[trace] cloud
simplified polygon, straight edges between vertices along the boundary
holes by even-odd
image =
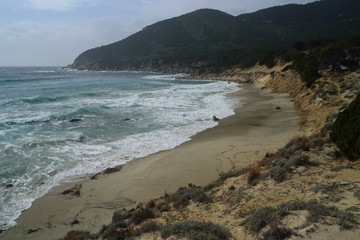
[[[118,41],[142,29],[144,23],[136,21],[130,21],[121,17],[106,17],[102,18],[83,20],[61,21],[44,22],[26,21],[5,24],[0,22],[0,36],[1,42],[0,49],[1,55],[6,57],[0,58],[0,66],[19,65],[25,65],[29,66],[40,65],[48,65],[63,66],[72,63],[75,58],[82,52],[88,49]]]
[[[24,6],[27,8],[39,10],[46,10],[65,11],[70,10],[79,6],[84,5],[92,5],[96,3],[96,1],[94,0],[26,0]]]

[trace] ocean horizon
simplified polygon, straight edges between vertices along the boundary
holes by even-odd
[[[185,74],[162,74],[149,72],[81,71],[57,67],[0,67],[0,229],[5,230],[16,225],[15,221],[22,212],[31,206],[31,203],[65,180],[88,174],[97,173],[107,168],[120,165],[137,158],[164,150],[171,149],[187,141],[197,133],[217,125],[212,116],[224,118],[234,114],[234,109],[240,105],[241,98],[231,98],[228,94],[239,90],[238,84],[219,81],[181,79]]]

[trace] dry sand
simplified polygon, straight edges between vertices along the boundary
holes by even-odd
[[[237,109],[235,115],[221,120],[218,126],[204,131],[194,136],[191,141],[185,143],[174,149],[154,154],[144,158],[134,160],[126,164],[120,172],[99,175],[95,181],[87,178],[77,182],[67,183],[55,188],[43,197],[35,201],[29,210],[24,211],[17,221],[18,225],[0,235],[1,239],[34,239],[41,240],[58,239],[65,236],[69,230],[88,230],[95,233],[100,230],[102,225],[110,223],[113,212],[117,209],[133,207],[140,202],[145,202],[152,198],[161,197],[165,191],[171,193],[181,186],[186,186],[190,183],[203,186],[218,178],[219,174],[228,171],[233,167],[238,168],[246,167],[259,160],[269,151],[274,151],[285,144],[290,138],[299,133],[298,116],[287,96],[260,90],[252,85],[243,85],[241,90],[232,97],[246,97],[245,104]],[[60,194],[65,190],[73,187],[81,184],[79,197]],[[281,110],[274,110],[274,106],[280,106]]]

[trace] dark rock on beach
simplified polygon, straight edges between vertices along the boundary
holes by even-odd
[[[71,226],[76,225],[81,223],[79,221],[75,219],[71,224]]]
[[[40,228],[36,228],[38,229],[29,229],[27,232],[27,234],[31,234],[32,233],[37,232],[42,229]]]

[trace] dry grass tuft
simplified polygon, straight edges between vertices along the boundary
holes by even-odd
[[[257,162],[256,166],[257,168],[264,167],[266,169],[270,168],[271,166],[272,168],[273,162],[273,161],[277,159],[278,157],[279,156],[275,153],[266,153],[265,157],[261,160],[258,162]]]
[[[146,204],[146,207],[149,208],[154,208],[156,205],[156,201],[154,199],[150,199]]]
[[[296,144],[297,148],[302,150],[305,151],[309,151],[310,149],[310,141],[309,137],[305,136],[295,136],[289,141],[288,145],[291,145]]]
[[[257,167],[251,167],[249,170],[247,179],[247,183],[250,185],[255,185],[256,181],[257,180],[258,180],[261,175],[260,173],[260,169]]]

